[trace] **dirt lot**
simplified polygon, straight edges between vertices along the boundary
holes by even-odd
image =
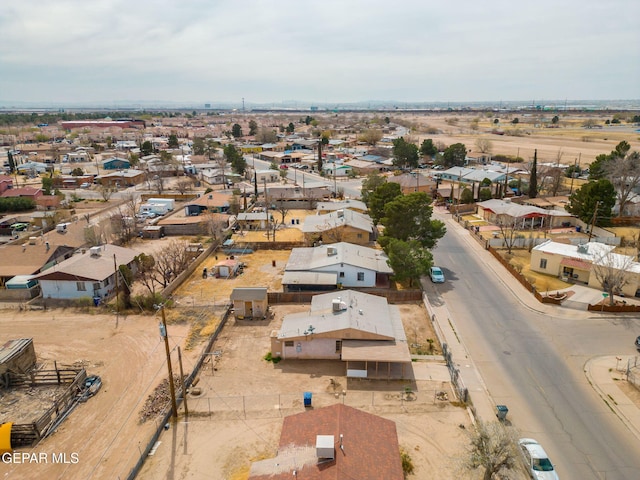
[[[413,362],[413,380],[372,382],[364,380],[347,380],[343,363],[335,361],[283,361],[275,365],[263,359],[269,348],[269,334],[278,328],[285,314],[308,310],[306,305],[274,306],[274,318],[262,321],[231,321],[215,346],[216,353],[202,370],[198,384],[199,394],[188,398],[189,416],[183,416],[175,427],[161,436],[157,453],[148,459],[139,478],[146,480],[156,479],[169,472],[169,478],[195,478],[246,479],[251,461],[275,455],[283,417],[304,410],[302,392],[312,391],[314,408],[341,402],[383,416],[396,422],[400,444],[408,450],[416,468],[415,478],[430,478],[431,472],[438,471],[438,478],[453,479],[457,477],[455,460],[462,452],[467,442],[466,431],[470,426],[468,413],[454,402],[437,400],[434,393],[445,390],[449,399],[453,399],[446,367],[440,362]],[[404,305],[400,307],[408,338],[414,336],[423,343],[434,334],[427,326],[427,317],[424,308],[418,305]],[[400,396],[406,384],[417,393],[411,401],[404,401]]]

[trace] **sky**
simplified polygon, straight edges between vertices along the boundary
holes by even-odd
[[[0,105],[21,102],[119,105],[127,102],[218,103],[276,104],[291,101],[323,104],[376,101],[433,102],[512,101],[640,99],[640,0],[440,0],[400,0],[396,1],[360,0],[84,0],[5,0],[0,10]]]

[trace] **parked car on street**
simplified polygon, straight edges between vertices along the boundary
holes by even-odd
[[[518,442],[523,459],[528,472],[532,479],[537,480],[559,480],[554,466],[543,448],[536,440],[529,438],[521,438]]]
[[[440,267],[439,267],[434,266],[430,268],[430,277],[432,282],[435,283],[444,283],[445,281],[444,273]]]
[[[635,345],[638,350],[640,350],[640,336],[638,336],[635,341]]]

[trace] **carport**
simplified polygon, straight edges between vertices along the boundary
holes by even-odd
[[[347,366],[347,378],[387,379],[406,379],[411,370],[411,355],[406,341],[378,341],[344,340],[342,344],[342,352],[341,357]]]

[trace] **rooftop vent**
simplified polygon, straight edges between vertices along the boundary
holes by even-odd
[[[342,209],[340,209],[336,211],[337,213],[337,217],[339,218],[343,218],[344,216],[344,210]]]
[[[99,246],[94,246],[89,249],[90,254],[92,257],[96,257],[101,255],[101,247]]]
[[[327,256],[333,256],[337,255],[337,249],[334,247],[328,247],[327,250]]]
[[[332,460],[335,458],[334,439],[334,435],[316,435],[316,454],[318,459],[328,460]]]
[[[332,300],[332,311],[335,312],[346,310],[347,307],[345,302],[342,301],[341,298],[337,298]]]
[[[577,247],[577,252],[580,253],[587,254],[588,252],[588,244],[579,244]]]

